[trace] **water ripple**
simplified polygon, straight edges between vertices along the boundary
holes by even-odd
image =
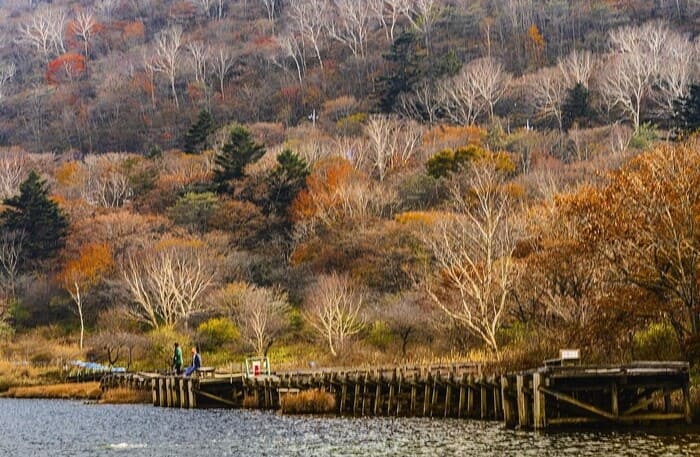
[[[507,430],[499,423],[462,420],[373,418],[366,419],[281,416],[273,413],[254,411],[165,409],[138,405],[86,405],[79,402],[2,399],[0,403],[0,456],[72,457],[103,456],[216,456],[333,457],[446,456],[580,457],[700,456],[700,430],[667,428],[648,433],[618,431],[538,433]]]

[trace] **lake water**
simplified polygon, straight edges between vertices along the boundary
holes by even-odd
[[[0,404],[0,456],[52,456],[363,456],[557,456],[700,456],[700,429],[662,429],[653,433],[616,432],[536,433],[505,430],[500,423],[462,420],[397,419],[385,418],[360,419],[280,416],[274,413],[238,410],[180,410],[137,405],[88,405],[81,402],[1,399]]]

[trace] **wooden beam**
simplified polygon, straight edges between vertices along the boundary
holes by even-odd
[[[616,420],[619,417],[599,408],[584,402],[578,400],[566,394],[549,389],[537,383],[535,383],[538,373],[533,374],[533,390],[538,389],[536,390],[542,393],[551,396],[558,400],[572,405],[596,415],[612,421]],[[538,395],[535,391],[535,398],[537,399]],[[535,425],[537,429],[537,423]]]
[[[213,394],[197,389],[193,389],[193,392],[202,396],[216,401],[223,404],[236,408],[238,407],[238,404],[234,403],[234,402]]]
[[[639,401],[626,410],[622,412],[622,416],[630,415],[645,408],[651,404],[659,398],[658,391],[655,396],[653,391],[652,393],[648,393],[642,397]],[[670,409],[664,412],[670,412]],[[664,392],[664,398],[666,395]]]

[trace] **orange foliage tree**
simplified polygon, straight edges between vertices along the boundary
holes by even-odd
[[[527,33],[526,48],[532,63],[536,65],[542,62],[545,46],[546,45],[545,40],[536,24],[532,24],[528,29]]]
[[[58,280],[61,285],[70,295],[73,300],[76,307],[76,312],[80,320],[80,348],[83,349],[84,333],[84,294],[102,279],[106,273],[110,271],[114,263],[111,251],[108,245],[104,244],[87,244],[81,248],[77,257],[66,262],[63,269],[59,274]]]
[[[49,84],[57,84],[74,81],[80,78],[85,74],[86,68],[86,64],[85,57],[76,53],[68,52],[50,61],[47,66],[46,79]]]
[[[591,225],[607,243],[605,253],[616,273],[625,281],[653,294],[665,307],[661,311],[672,324],[682,342],[693,343],[700,341],[700,204],[700,153],[697,143],[678,146],[662,146],[636,158],[611,177],[611,183],[601,192],[600,205],[591,216]]]

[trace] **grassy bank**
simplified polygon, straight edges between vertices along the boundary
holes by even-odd
[[[334,412],[336,408],[336,403],[334,395],[330,393],[317,390],[301,391],[296,394],[290,394],[284,395],[281,399],[281,411],[285,414],[325,414]]]
[[[128,389],[129,388],[115,388],[108,390],[102,394],[99,400],[100,403],[109,404],[148,404],[152,402],[152,397],[150,391]]]
[[[86,383],[71,383],[47,385],[11,387],[2,396],[9,398],[55,399],[75,399],[94,400],[98,399],[101,393],[98,382],[90,382]]]

